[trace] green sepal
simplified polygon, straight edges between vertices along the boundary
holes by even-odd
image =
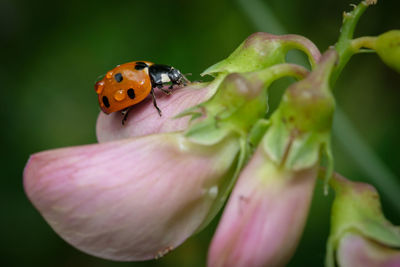
[[[330,141],[330,135],[328,131],[324,132],[300,132],[288,122],[283,120],[282,120],[277,116],[271,120],[271,124],[263,140],[263,147],[269,158],[279,165],[286,169],[295,170],[295,171],[308,168],[318,163],[323,145]]]
[[[329,141],[330,135],[327,133],[317,133],[311,132],[294,139],[291,145],[291,147],[286,159],[285,164],[285,168],[293,170],[299,170],[311,167],[319,162],[321,148],[328,138]]]
[[[211,145],[218,142],[231,132],[235,132],[241,136],[245,137],[252,126],[260,118],[264,117],[267,106],[267,91],[263,83],[255,83],[248,80],[245,76],[238,74],[230,74],[221,82],[215,94],[208,100],[194,107],[188,109],[177,115],[179,117],[190,115],[192,123],[184,134],[193,141],[197,143]]]
[[[262,118],[263,119],[259,119],[256,123],[251,129],[248,135],[247,140],[248,145],[250,146],[250,150],[253,151],[255,150],[259,143],[262,139],[270,125],[270,121],[266,119]]]
[[[265,151],[269,156],[270,159],[280,166],[283,161],[284,155],[291,141],[290,138],[290,132],[283,121],[279,120],[278,116],[275,115],[271,120],[270,126],[266,134],[263,139],[262,144]]]
[[[255,47],[250,47],[246,46],[246,41],[244,41],[232,54],[225,59],[211,66],[201,73],[201,76],[208,75],[215,75],[221,73],[225,73],[225,74],[237,72],[248,72],[260,69],[263,69],[273,65],[285,62],[285,54],[280,45],[273,43],[267,44],[268,56],[262,57],[260,55],[260,51]]]
[[[297,49],[303,51],[308,56],[311,66],[314,66],[320,55],[319,51],[315,45],[311,41],[304,37],[297,35],[283,35],[279,36],[261,32],[259,32],[251,35],[227,58],[213,65],[205,70],[201,75],[211,75],[215,76],[219,74],[227,74],[237,72],[249,72],[267,68],[268,67],[285,62],[287,52],[292,49]]]
[[[215,117],[208,117],[208,118],[196,124],[191,127],[185,132],[185,136],[196,143],[207,145],[212,145],[219,142],[226,136],[230,133],[230,129],[226,127],[219,127],[218,124],[219,123]]]

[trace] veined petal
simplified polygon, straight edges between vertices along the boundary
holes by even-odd
[[[190,118],[188,117],[178,118],[174,118],[178,113],[190,107],[198,104],[210,98],[214,93],[220,81],[220,79],[207,84],[205,83],[194,83],[186,87],[174,90],[171,95],[166,95],[159,90],[155,91],[157,100],[157,104],[162,111],[162,116],[160,117],[152,103],[152,99],[150,97],[138,104],[134,106],[128,115],[127,120],[123,126],[121,122],[123,117],[120,112],[115,112],[108,115],[101,112],[98,117],[96,127],[97,138],[100,143],[127,138],[132,137],[158,133],[180,131],[186,129]]]
[[[286,264],[294,252],[304,227],[309,208],[317,172],[315,167],[295,172],[281,170],[268,159],[263,149],[259,148],[241,174],[225,209],[209,250],[208,263],[209,267],[232,266],[282,266]]]
[[[395,267],[400,266],[400,250],[388,247],[384,245],[373,241],[354,233],[347,233],[340,241],[338,248],[337,255],[337,259],[339,266],[344,267],[352,267],[356,266],[371,267]]]
[[[177,246],[194,233],[203,222],[216,202],[219,202],[235,168],[233,163],[237,160],[239,149],[237,138],[227,138],[215,146],[203,146],[191,143],[180,134],[163,134],[127,139],[99,144],[51,150],[34,154],[30,159],[24,171],[24,187],[29,198],[53,229],[66,241],[83,251],[103,258],[124,261],[146,260],[161,256]]]

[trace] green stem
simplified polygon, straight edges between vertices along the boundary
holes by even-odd
[[[250,80],[256,79],[264,81],[264,86],[269,86],[273,82],[281,78],[289,76],[295,78],[299,80],[305,78],[310,72],[305,68],[301,66],[296,64],[286,63],[275,65],[259,71],[249,73],[245,73],[242,75],[248,76]]]
[[[291,50],[295,49],[300,51],[306,54],[308,58],[309,63],[311,67],[311,70],[315,68],[319,60],[320,60],[321,54],[319,50],[316,46],[314,46],[316,45],[306,38],[305,37],[292,34],[282,35],[282,40],[286,40],[286,53]]]
[[[377,37],[373,37],[365,36],[366,37],[362,37],[354,39],[351,42],[352,50],[357,52],[361,50],[362,48],[366,48],[374,50],[376,50],[376,43]]]
[[[332,75],[331,82],[332,86],[336,81],[344,67],[350,59],[358,50],[355,50],[352,44],[352,40],[354,35],[354,31],[357,24],[362,14],[364,13],[368,6],[376,3],[376,1],[371,1],[367,0],[362,2],[354,8],[354,10],[350,12],[343,12],[343,22],[339,39],[335,46],[335,48],[339,55],[339,61]]]
[[[257,121],[250,131],[248,137],[248,144],[250,145],[251,151],[251,155],[257,147],[264,135],[270,125],[270,121],[266,119],[261,119]]]

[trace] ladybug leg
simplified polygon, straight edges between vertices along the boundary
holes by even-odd
[[[172,92],[162,88],[160,88],[161,91],[167,95],[171,95],[172,93]],[[172,89],[171,86],[167,89]]]
[[[154,89],[152,88],[150,93],[151,93],[153,101],[153,104],[155,108],[156,108],[158,112],[160,117],[162,116],[162,112],[161,111],[157,105],[156,98],[154,93]]]
[[[122,109],[121,114],[124,116],[122,120],[122,125],[124,125],[126,120],[127,120],[127,117],[130,110],[130,108],[127,108],[123,110]]]
[[[163,88],[163,85],[157,85],[156,87],[160,90],[167,95],[173,94],[171,92]],[[170,87],[169,89],[171,89]]]

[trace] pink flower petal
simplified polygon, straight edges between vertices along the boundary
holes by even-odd
[[[224,176],[237,156],[239,148],[236,139],[228,138],[216,147],[205,147],[191,143],[180,134],[162,134],[91,145],[51,150],[34,154],[30,159],[24,171],[24,187],[29,198],[53,229],[69,243],[90,254],[109,259],[124,261],[145,260],[160,256],[177,246],[194,233],[207,216],[212,206],[224,192],[220,186],[228,177]]]
[[[232,266],[238,267],[243,266],[249,267],[254,266],[282,266],[286,264],[294,252],[304,227],[313,191],[316,175],[316,168],[306,170],[298,172],[290,172],[281,170],[267,159],[262,149],[258,149],[256,153],[241,174],[230,198],[210,247],[208,261],[209,267]]]
[[[337,259],[340,267],[355,267],[359,266],[366,267],[400,267],[400,249],[390,248],[380,244],[356,234],[349,233],[341,238],[338,249],[337,254]]]
[[[179,131],[187,128],[190,116],[174,119],[173,117],[182,111],[190,107],[200,103],[208,99],[214,93],[217,83],[204,84],[194,83],[183,88],[175,89],[171,95],[166,95],[159,90],[156,90],[157,103],[162,112],[161,118],[153,105],[151,97],[149,97],[140,103],[132,107],[124,126],[121,122],[123,117],[120,112],[115,112],[108,115],[101,112],[98,117],[96,126],[97,138],[100,143],[132,137],[158,133]]]

